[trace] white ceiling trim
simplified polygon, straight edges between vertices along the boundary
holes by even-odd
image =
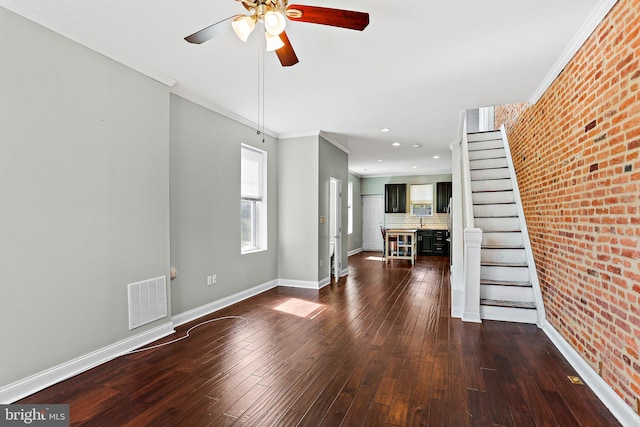
[[[591,15],[582,26],[559,58],[549,72],[535,91],[531,96],[529,100],[530,104],[534,104],[540,99],[580,48],[582,47],[588,38],[617,2],[619,0],[602,0]]]
[[[347,154],[351,154],[351,151],[336,141],[335,138],[331,137],[331,135],[328,135],[326,132],[320,131],[319,136],[326,140],[339,149]]]
[[[105,47],[86,37],[78,34],[59,24],[52,21],[21,5],[10,0],[0,0],[0,6],[1,6],[19,15],[86,47],[103,55],[110,59],[119,63],[159,82],[169,87],[174,86],[178,81],[162,73],[152,69],[132,59]]]
[[[172,93],[183,98],[214,112],[251,128],[257,131],[263,127],[241,116],[229,111],[218,105],[212,102],[202,98],[185,89],[178,85],[171,88]],[[274,138],[279,139],[279,135],[271,130],[265,128],[261,130],[266,134]]]

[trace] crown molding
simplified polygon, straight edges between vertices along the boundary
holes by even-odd
[[[548,73],[529,99],[529,103],[534,104],[540,99],[570,61],[578,50],[582,47],[585,42],[617,2],[619,0],[602,0],[596,7],[589,17],[580,28],[577,33]]]
[[[260,129],[260,125],[257,124],[216,104],[197,95],[190,91],[189,91],[178,84],[178,85],[172,87],[170,92],[205,108],[253,129]],[[266,134],[274,138],[278,139],[280,138],[278,134],[268,129],[265,128],[261,130]]]
[[[0,6],[5,8],[68,39],[80,44],[117,62],[152,79],[157,81],[169,87],[174,86],[178,81],[162,73],[97,43],[87,37],[74,32],[64,26],[54,22],[42,16],[28,8],[11,0],[0,0]]]

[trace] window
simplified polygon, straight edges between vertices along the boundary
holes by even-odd
[[[241,249],[242,253],[266,249],[266,232],[267,224],[266,219],[267,215],[266,202],[266,161],[267,153],[249,146],[241,145]]]
[[[353,232],[353,183],[350,181],[348,181],[348,196],[347,200],[348,206],[348,234],[352,234]]]
[[[433,184],[423,184],[417,185],[415,184],[410,186],[411,212],[411,216],[433,216]]]

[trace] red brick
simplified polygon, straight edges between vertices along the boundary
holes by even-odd
[[[503,116],[517,175],[548,320],[588,362],[594,364],[601,360],[609,361],[605,380],[626,402],[634,402],[640,390],[640,370],[638,343],[640,339],[640,187],[640,15],[640,0],[620,0],[613,8],[537,103],[533,105],[521,104],[496,110],[496,116]]]

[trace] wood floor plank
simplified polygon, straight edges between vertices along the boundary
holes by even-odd
[[[188,329],[200,324],[187,338],[155,349],[123,356],[27,397],[16,403],[70,404],[71,426],[236,426],[395,426],[554,426],[619,425],[588,387],[570,385],[565,379],[572,368],[537,326],[488,321],[470,325],[450,317],[449,263],[447,257],[419,257],[415,265],[397,261],[387,264],[369,258],[380,254],[362,253],[349,257],[349,275],[319,290],[278,287],[176,328],[176,334],[157,341],[164,344],[185,334]],[[245,319],[212,320],[225,316],[241,316]]]

